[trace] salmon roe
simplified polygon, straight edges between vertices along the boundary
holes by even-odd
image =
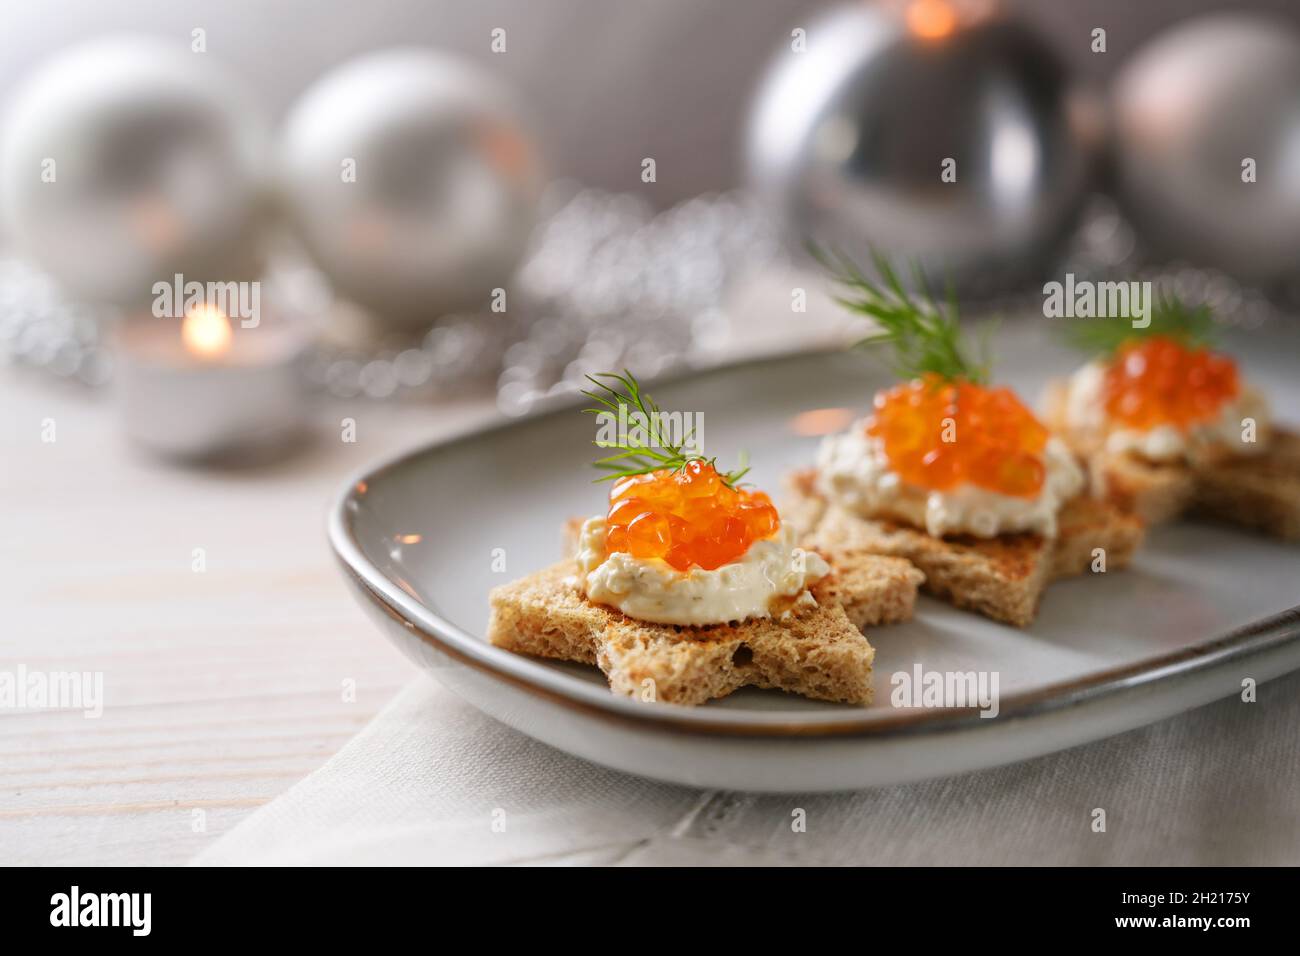
[[[878,393],[874,402],[875,412],[867,426],[867,433],[880,440],[891,468],[906,482],[929,490],[946,491],[965,483],[1008,496],[1031,498],[1040,492],[1045,478],[1043,455],[1049,432],[1008,388],[990,388],[965,381],[949,381],[932,374]]]
[[[711,463],[694,459],[680,469],[667,469],[621,479],[611,488],[605,542],[607,552],[625,552],[642,559],[661,558],[679,572],[696,567],[711,571],[744,555],[755,541],[773,536],[780,528],[778,512],[765,493],[728,487]]]
[[[1240,386],[1236,364],[1230,358],[1201,347],[1191,347],[1168,336],[1150,336],[1122,347],[1106,369],[1103,392],[1107,415],[1113,421],[1135,429],[1146,430],[1159,425],[1172,425],[1183,431],[1195,423],[1215,419],[1224,403],[1238,396]]]

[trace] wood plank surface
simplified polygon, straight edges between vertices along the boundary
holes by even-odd
[[[97,719],[72,710],[25,711],[0,706],[0,864],[168,864],[184,862],[246,815],[315,769],[378,711],[416,672],[365,617],[345,588],[325,540],[326,507],[351,472],[388,455],[496,416],[490,396],[449,404],[332,403],[318,412],[311,441],[300,453],[264,467],[204,469],[164,463],[124,443],[109,392],[86,392],[12,367],[0,372],[0,671],[102,673],[104,711]],[[338,423],[345,416],[357,420],[356,443],[342,442]],[[53,421],[55,441],[43,441],[42,429]],[[195,548],[201,548],[205,570],[195,571]]]

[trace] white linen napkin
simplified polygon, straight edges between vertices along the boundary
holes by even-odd
[[[323,767],[242,822],[195,859],[199,865],[261,864],[1091,864],[1300,864],[1300,673],[1259,686],[1257,703],[1232,698],[1111,739],[1006,767],[940,780],[845,794],[773,796],[696,790],[637,778],[574,758],[501,725],[425,677],[415,681]],[[1097,808],[1105,810],[1105,833],[1092,828]]]

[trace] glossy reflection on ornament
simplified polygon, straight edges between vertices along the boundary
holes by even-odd
[[[835,9],[810,25],[806,50],[779,50],[758,93],[750,121],[747,150],[748,177],[783,224],[795,247],[809,240],[839,249],[859,261],[869,261],[872,248],[918,263],[930,278],[978,290],[1004,287],[1049,257],[1073,223],[1085,193],[1102,127],[1102,105],[1073,84],[1062,61],[1028,27],[999,15],[990,4],[947,0],[917,0],[902,4],[861,4]]]

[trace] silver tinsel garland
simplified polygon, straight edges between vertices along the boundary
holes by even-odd
[[[648,377],[696,359],[715,345],[723,320],[719,309],[725,289],[741,270],[775,258],[779,244],[773,226],[751,201],[737,194],[698,198],[658,214],[638,197],[556,185],[550,190],[530,252],[506,294],[506,311],[444,316],[436,321],[420,343],[360,348],[325,344],[317,346],[306,368],[310,382],[333,397],[387,399],[411,393],[446,394],[495,377],[499,406],[508,414],[521,414],[542,396],[579,388],[587,371],[633,366]],[[113,311],[71,301],[49,278],[21,260],[0,260],[0,361],[36,367],[60,377],[99,387],[111,379],[111,354],[103,338]],[[321,315],[347,306],[334,301],[322,276],[297,263],[272,268],[263,279],[265,301],[287,305],[290,312]]]
[[[709,360],[726,330],[721,308],[727,286],[741,273],[778,262],[783,255],[775,225],[748,196],[737,193],[697,198],[658,215],[638,197],[555,186],[529,254],[508,291],[506,312],[445,316],[434,323],[421,342],[362,348],[320,344],[306,367],[310,383],[333,397],[384,400],[415,394],[437,397],[495,381],[498,404],[506,414],[523,414],[541,397],[578,390],[588,372],[629,366],[645,377]],[[112,311],[69,300],[51,279],[18,259],[0,259],[0,362],[35,367],[60,378],[99,388],[112,380],[112,355],[104,337]],[[1080,279],[1125,276],[1159,282],[1188,299],[1212,305],[1220,322],[1250,327],[1268,320],[1277,309],[1263,293],[1212,270],[1143,263],[1131,229],[1107,199],[1093,202],[1057,270]],[[345,306],[334,300],[323,277],[308,267],[297,264],[270,269],[265,279],[267,301],[287,303],[291,311],[320,315]],[[1032,289],[972,305],[969,312],[1036,313],[1041,309],[1041,290]]]

